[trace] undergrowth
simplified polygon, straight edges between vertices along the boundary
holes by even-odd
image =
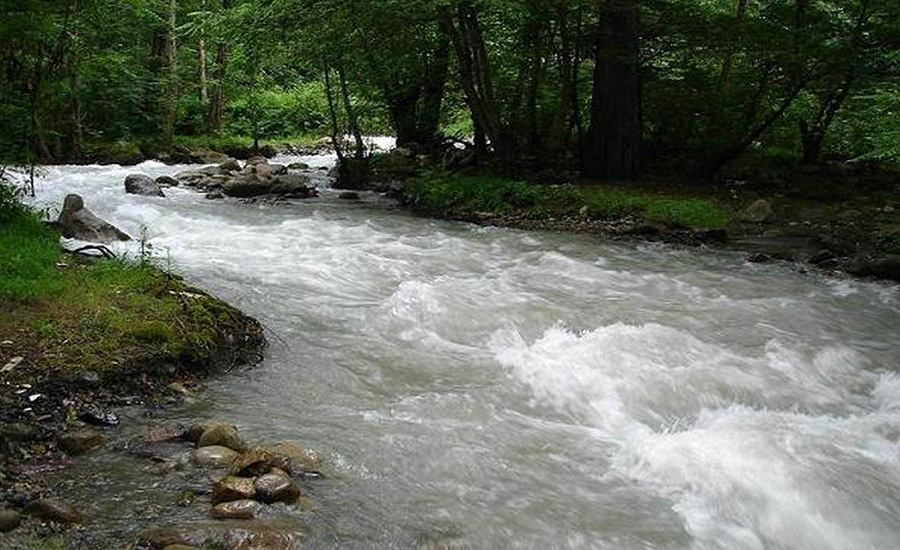
[[[511,215],[531,219],[578,217],[600,220],[618,219],[627,216],[636,216],[649,223],[692,228],[723,228],[731,222],[729,212],[713,200],[689,197],[657,196],[643,191],[603,185],[541,185],[489,176],[457,177],[442,173],[426,173],[410,180],[404,185],[404,201],[422,212],[447,216],[471,214]]]

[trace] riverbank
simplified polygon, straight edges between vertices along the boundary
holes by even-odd
[[[46,496],[41,480],[41,467],[102,448],[107,432],[119,424],[116,408],[138,405],[153,407],[171,403],[190,393],[195,384],[208,375],[259,361],[266,342],[259,322],[147,261],[132,262],[87,259],[61,252],[57,235],[39,221],[37,216],[23,208],[12,208],[0,221],[0,316],[0,382],[5,388],[0,397],[0,517],[13,516],[32,505],[37,495]],[[10,526],[0,521],[0,531]]]
[[[498,226],[596,234],[605,238],[659,241],[680,245],[721,247],[746,252],[748,261],[759,263],[779,261],[796,262],[802,269],[815,268],[832,273],[900,281],[900,177],[894,172],[833,165],[744,179],[726,178],[716,182],[699,182],[647,179],[635,182],[600,182],[576,180],[572,183],[517,181],[490,175],[442,172],[422,167],[410,177],[410,170],[401,171],[403,183],[395,191],[402,205],[421,215]]]

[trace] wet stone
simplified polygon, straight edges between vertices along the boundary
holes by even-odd
[[[252,519],[257,516],[262,509],[262,504],[253,500],[237,500],[216,505],[212,511],[212,517],[218,519]]]
[[[238,456],[236,452],[226,447],[218,446],[208,446],[195,450],[193,457],[194,463],[199,466],[210,467],[224,467],[230,465],[234,459]]]
[[[52,499],[43,499],[30,502],[24,509],[24,512],[29,515],[45,521],[67,524],[77,524],[84,523],[85,519],[83,515],[73,508]]]
[[[18,527],[21,522],[21,514],[13,510],[0,510],[0,532],[8,532],[13,530]]]
[[[219,503],[251,499],[256,495],[256,489],[254,484],[254,480],[247,478],[242,478],[234,476],[227,476],[218,481],[213,488],[212,503]]]
[[[68,455],[76,456],[88,454],[95,451],[103,446],[105,442],[101,435],[97,432],[91,429],[82,429],[76,431],[63,434],[59,439],[59,444]]]
[[[223,424],[217,424],[209,427],[202,432],[197,442],[197,447],[200,448],[210,446],[223,446],[238,452],[244,452],[248,447],[243,438],[235,427]]]
[[[301,492],[299,487],[287,474],[282,471],[276,469],[272,471],[274,472],[258,477],[254,485],[256,490],[256,498],[260,501],[266,503],[283,502],[289,504],[295,503],[300,496]]]

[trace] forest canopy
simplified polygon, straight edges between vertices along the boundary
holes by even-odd
[[[774,162],[815,163],[831,159],[900,164],[900,2],[889,0],[3,0],[0,21],[0,158],[16,162],[83,160],[102,147],[139,147],[205,136],[250,140],[350,135],[392,134],[405,146],[424,151],[455,141],[469,141],[481,154],[509,167],[549,166],[599,177],[630,177],[643,170],[711,175],[734,160],[756,155]]]

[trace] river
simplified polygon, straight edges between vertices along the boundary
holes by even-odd
[[[320,171],[321,198],[269,206],[209,200],[188,189],[169,189],[167,199],[125,195],[123,181],[127,173],[172,174],[186,168],[148,162],[136,167],[48,167],[37,185],[38,204],[58,207],[67,192],[81,193],[89,209],[136,236],[143,232],[164,265],[257,318],[266,326],[271,345],[261,366],[211,380],[200,401],[168,415],[226,419],[260,440],[300,440],[326,456],[331,476],[311,489],[318,508],[301,516],[310,531],[307,548],[419,548],[424,540],[445,539],[445,548],[516,549],[704,550],[823,549],[896,550],[900,545],[900,295],[899,287],[800,273],[788,265],[753,265],[731,252],[599,241],[593,236],[520,231],[417,218],[372,194],[357,202],[341,201]],[[116,477],[103,477],[103,494],[117,494]],[[303,157],[313,167],[330,165],[332,157]]]

